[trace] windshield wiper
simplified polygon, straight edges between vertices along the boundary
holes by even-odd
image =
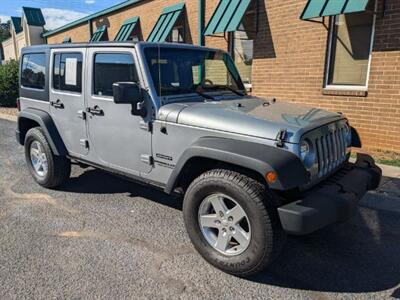
[[[229,86],[225,85],[216,85],[212,86],[206,87],[207,90],[207,88],[212,89],[221,90],[226,89],[236,94],[237,95],[241,96],[245,96],[245,94]]]
[[[221,88],[225,88],[234,93],[240,96],[245,96],[245,94],[228,86],[221,86]]]
[[[168,88],[170,92],[179,92],[179,94],[186,93],[194,93],[206,99],[213,100],[215,100],[215,98],[211,96],[201,92],[194,89],[186,88],[170,87]]]
[[[201,92],[195,90],[194,93],[195,93],[203,97],[204,98],[211,100],[216,100],[214,97]]]

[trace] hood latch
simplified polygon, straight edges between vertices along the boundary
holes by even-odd
[[[277,135],[276,140],[277,140],[275,144],[277,147],[282,148],[284,147],[284,141],[286,137],[287,133],[287,130],[285,129],[280,129]]]

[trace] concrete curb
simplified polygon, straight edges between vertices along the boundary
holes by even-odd
[[[394,178],[400,178],[400,168],[398,167],[385,165],[379,164],[377,165],[382,169],[383,173],[383,176]],[[17,120],[17,116],[9,115],[0,113],[0,119],[4,119],[10,121],[16,122]]]
[[[383,175],[387,177],[396,178],[400,178],[400,169],[399,167],[384,165],[380,164],[376,164],[382,169],[383,173]]]
[[[9,121],[13,121],[16,122],[17,120],[17,116],[16,116],[5,114],[0,113],[0,119],[4,119]]]

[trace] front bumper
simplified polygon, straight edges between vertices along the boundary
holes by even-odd
[[[283,229],[288,233],[296,235],[301,235],[308,234],[330,224],[346,220],[355,214],[358,202],[365,195],[368,190],[376,189],[379,185],[382,175],[381,169],[375,165],[373,158],[368,155],[362,154],[358,154],[356,163],[348,163],[334,175],[306,193],[302,199],[288,204],[278,208],[278,212]]]

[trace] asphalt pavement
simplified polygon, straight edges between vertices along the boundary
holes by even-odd
[[[385,177],[378,191],[370,192],[361,202],[356,216],[347,222],[333,225],[305,237],[289,237],[287,244],[279,260],[265,272],[252,278],[242,279],[225,274],[206,263],[194,250],[185,231],[181,210],[182,202],[157,190],[126,181],[95,169],[73,166],[72,177],[66,185],[56,190],[45,189],[36,184],[29,174],[25,165],[23,148],[16,143],[14,134],[16,123],[8,120],[0,120],[0,299],[34,298],[39,299],[64,298],[72,299],[169,298],[194,299],[272,299],[391,298],[400,298],[400,179]]]

